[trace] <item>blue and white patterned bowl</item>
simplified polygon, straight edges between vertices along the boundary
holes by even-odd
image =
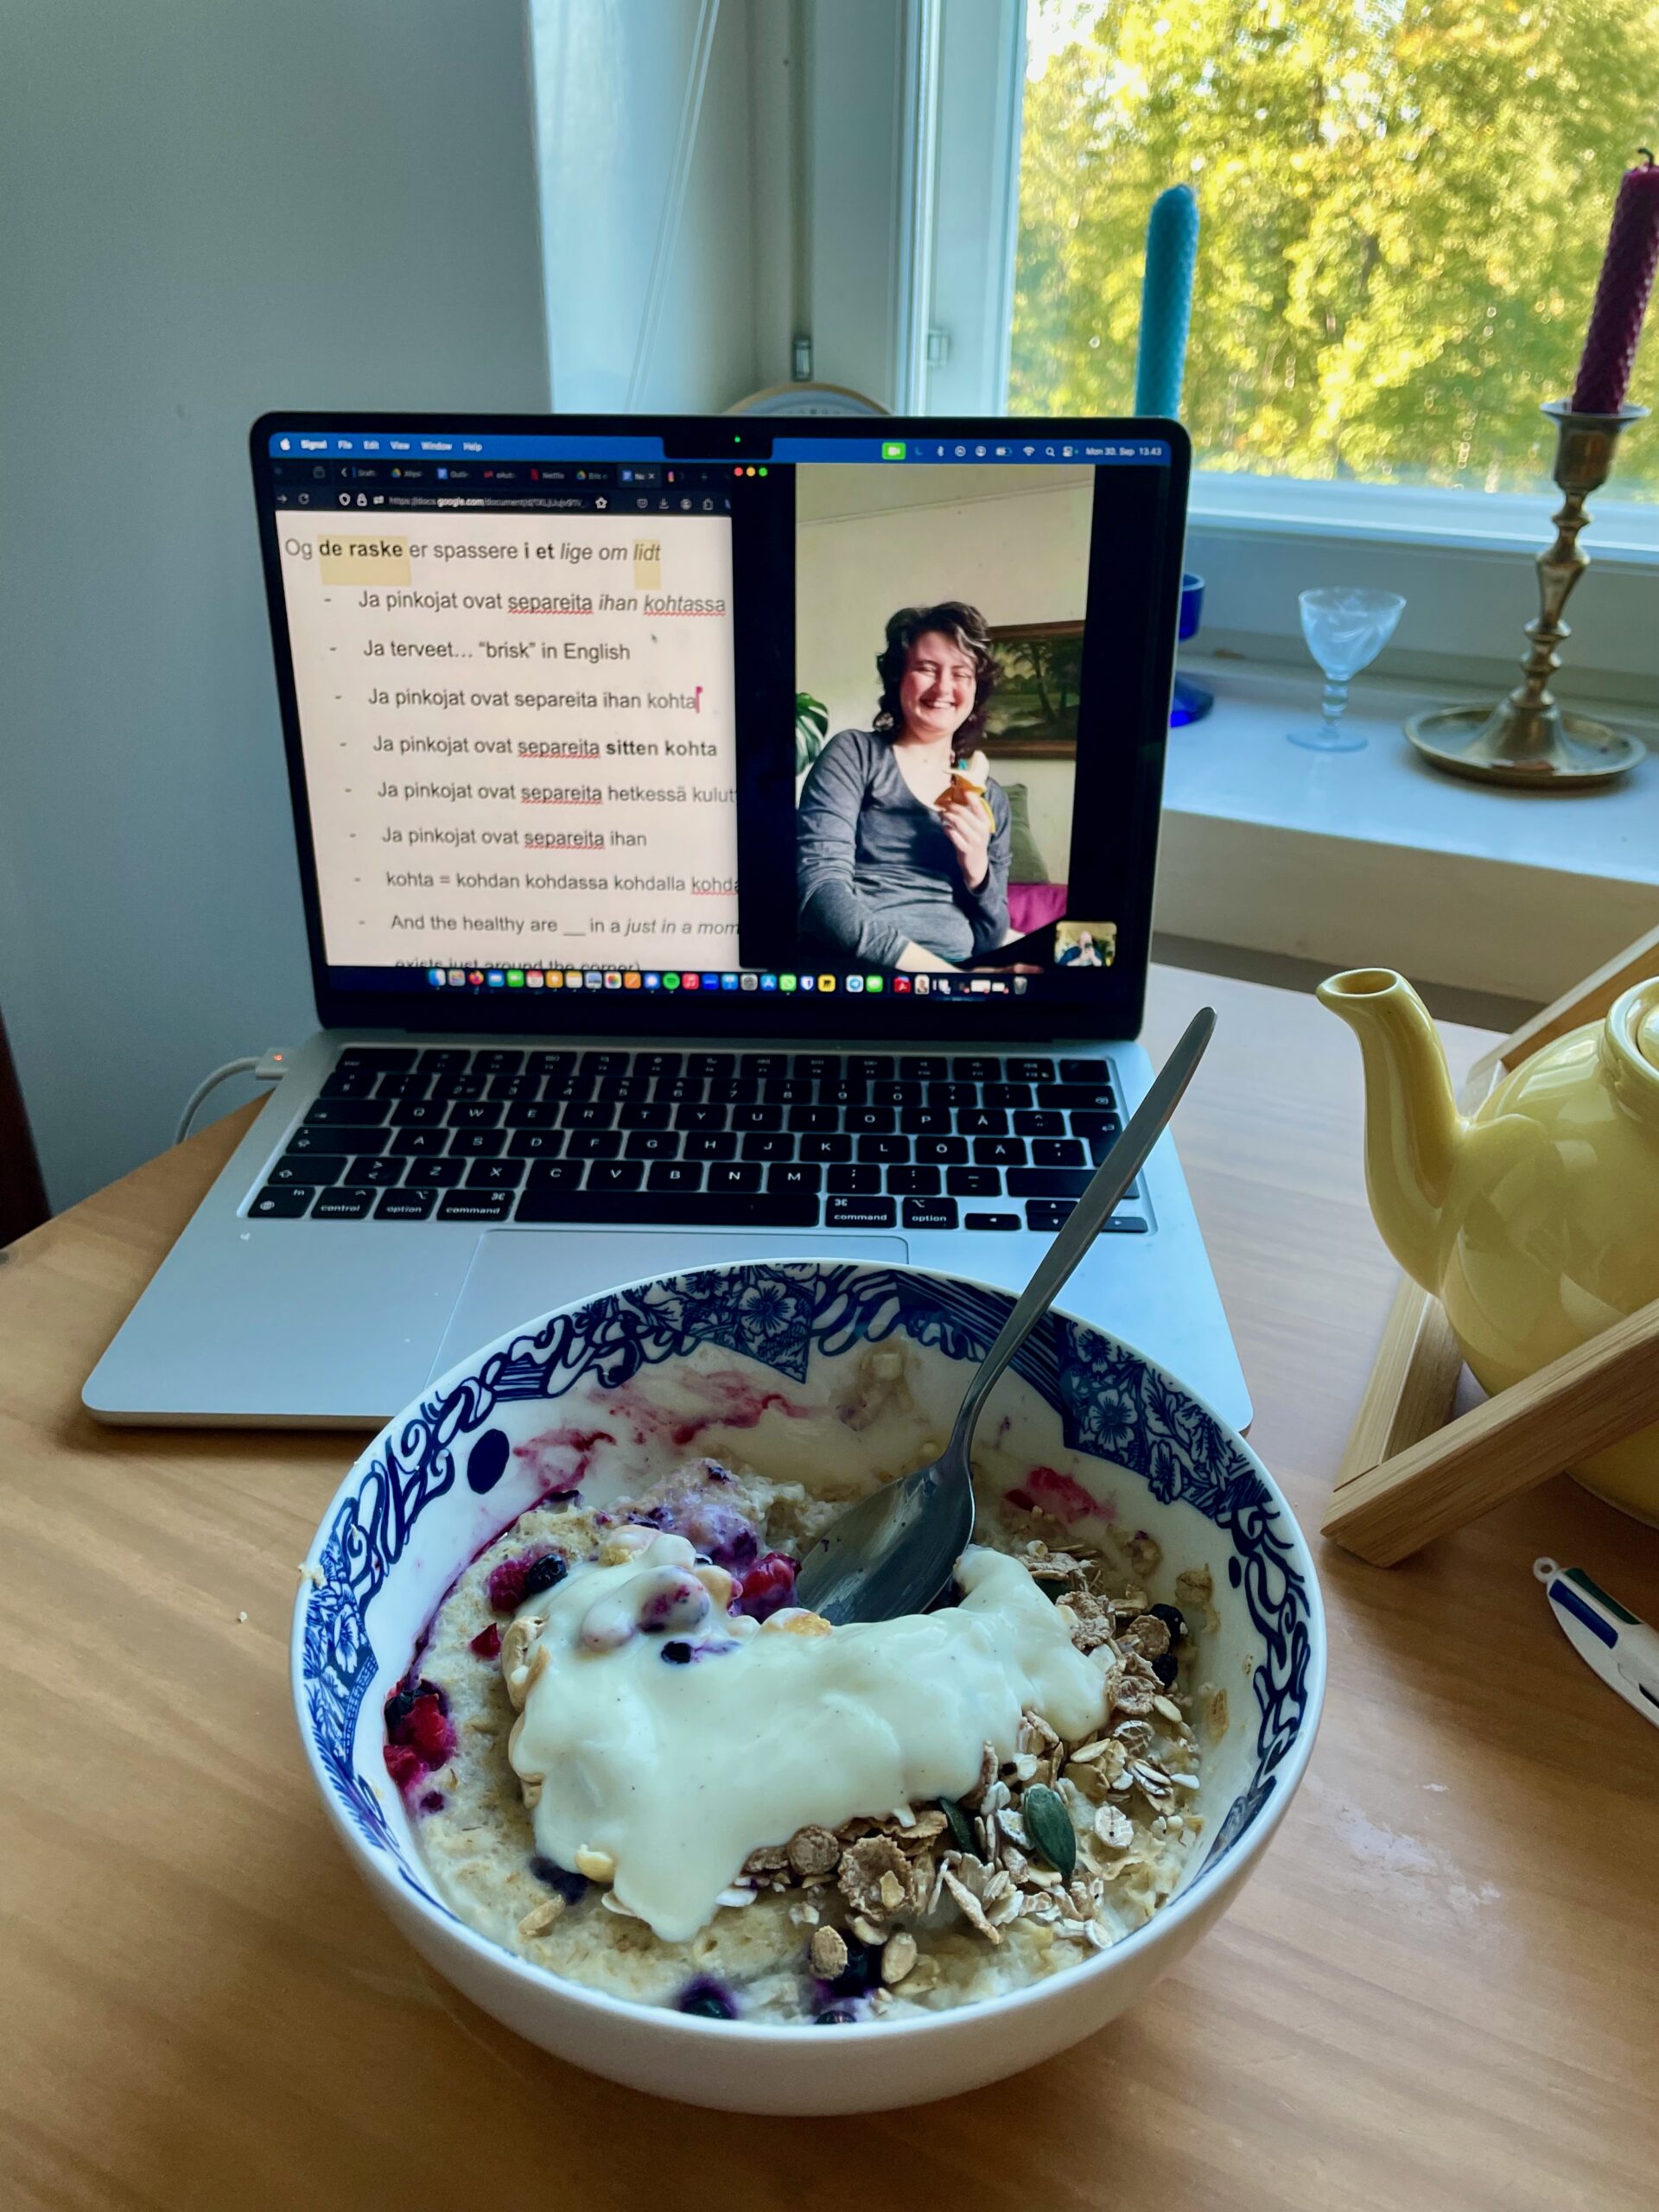
[[[442,1595],[470,1558],[545,1488],[534,1440],[555,1427],[602,1429],[607,1405],[748,1403],[735,1422],[704,1420],[695,1446],[786,1479],[872,1449],[828,1408],[873,1344],[907,1339],[921,1421],[943,1438],[966,1379],[1010,1309],[1005,1292],[918,1269],[804,1262],[728,1266],[651,1281],[556,1311],[486,1347],[442,1379],[378,1436],[348,1473],[317,1533],[296,1611],[290,1666],[301,1733],[326,1808],[378,1900],[425,1957],[482,2009],[551,2052],[622,2082],[690,2101],[733,2109],[801,2114],[883,2108],[958,2092],[1017,2071],[1104,2025],[1180,1958],[1236,1895],[1285,1812],[1312,1750],[1325,1676],[1323,1613],[1309,1550],[1280,1491],[1243,1441],[1163,1370],[1094,1326],[1056,1313],[1039,1328],[992,1400],[979,1435],[1015,1466],[1048,1465],[1079,1482],[1124,1531],[1150,1533],[1164,1553],[1164,1575],[1206,1566],[1213,1577],[1215,1618],[1201,1645],[1201,1679],[1227,1691],[1228,1726],[1205,1750],[1202,1836],[1178,1893],[1147,1925],[1091,1961],[1021,1991],[926,2018],[819,2029],[704,2020],[614,1999],[556,1977],[499,1949],[461,1923],[435,1893],[383,1761],[382,1707]],[[616,1452],[619,1470],[584,1485],[589,1503],[651,1479],[686,1452],[684,1438]]]

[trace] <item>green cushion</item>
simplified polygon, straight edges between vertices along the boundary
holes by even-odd
[[[1002,787],[1009,804],[1011,837],[1009,880],[1014,883],[1047,883],[1052,880],[1030,829],[1028,791],[1024,783],[1005,784]]]

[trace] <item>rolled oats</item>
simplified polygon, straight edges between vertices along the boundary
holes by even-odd
[[[904,1980],[912,1972],[918,1962],[918,1950],[915,1939],[909,1932],[902,1929],[892,1934],[883,1948],[880,1965],[881,1980],[889,1986]]]
[[[556,1894],[537,1904],[518,1923],[518,1933],[528,1941],[543,1936],[565,1910],[565,1900],[562,1896]]]
[[[1128,1817],[1119,1807],[1103,1804],[1095,1814],[1093,1831],[1101,1844],[1109,1852],[1121,1853],[1128,1850],[1134,1840],[1134,1827]]]
[[[973,1784],[957,1801],[965,1811],[973,1812],[978,1808],[986,1793],[995,1783],[999,1768],[998,1758],[994,1745],[988,1743],[982,1745],[979,1772]]]
[[[963,1857],[955,1867],[948,1865],[943,1870],[944,1886],[972,1926],[995,1945],[1002,1942],[1001,1928],[992,1921],[982,1893],[987,1871],[981,1861]],[[964,1878],[964,1870],[978,1869],[972,1881]]]

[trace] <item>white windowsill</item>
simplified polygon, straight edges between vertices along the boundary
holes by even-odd
[[[1192,476],[1189,517],[1195,530],[1219,529],[1252,537],[1311,537],[1535,554],[1549,541],[1549,519],[1562,496],[1552,486],[1530,494],[1306,480],[1198,468]],[[1592,555],[1606,568],[1659,565],[1659,504],[1617,498],[1617,474],[1591,502]]]
[[[1408,746],[1399,728],[1403,715],[1457,695],[1390,684],[1356,684],[1349,716],[1370,741],[1361,752],[1325,756],[1287,743],[1285,730],[1316,718],[1319,677],[1184,658],[1183,671],[1217,692],[1211,716],[1169,734],[1155,923],[1166,934],[1343,965],[1389,964],[1427,981],[1540,1001],[1554,995],[1659,919],[1659,757],[1601,790],[1548,795],[1466,784],[1430,768]],[[1618,718],[1656,744],[1659,729],[1625,714]]]

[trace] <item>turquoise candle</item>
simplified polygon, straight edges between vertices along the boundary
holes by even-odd
[[[1154,200],[1148,220],[1135,404],[1137,415],[1179,417],[1200,219],[1196,196],[1190,187],[1182,183],[1166,189]]]

